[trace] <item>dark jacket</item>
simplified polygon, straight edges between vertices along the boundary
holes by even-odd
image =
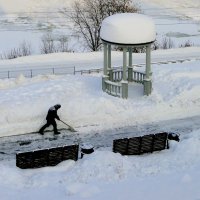
[[[46,119],[47,121],[51,121],[56,119],[60,120],[59,116],[57,114],[57,110],[61,107],[57,107],[56,105],[51,107],[50,108],[48,111],[48,115],[47,113]]]

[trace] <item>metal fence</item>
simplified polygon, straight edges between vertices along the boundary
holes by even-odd
[[[25,76],[26,77],[33,77],[37,75],[46,75],[53,74],[57,75],[74,74],[82,74],[101,73],[103,70],[103,68],[88,69],[81,70],[77,70],[76,67],[66,67],[62,66],[64,67],[54,67],[40,68],[30,69],[14,70],[10,70],[0,71],[0,79],[7,78],[15,78],[19,76],[21,74]],[[181,63],[185,61],[191,61],[192,59],[188,58],[190,59],[169,60],[163,61],[153,62],[150,64],[165,64],[181,62]],[[120,71],[122,71],[122,66],[117,66],[119,67],[113,67],[114,72],[115,74],[114,75],[116,79],[122,79],[122,75]],[[137,81],[141,83],[142,83],[144,78],[143,74],[139,74],[142,72],[138,72],[137,74],[133,74],[133,79],[136,79],[136,83]],[[142,64],[136,64],[132,66],[134,66],[141,67],[145,65],[145,63],[140,63]],[[195,58],[195,60],[200,60],[200,58]],[[119,73],[119,74],[116,73],[120,72]]]
[[[12,70],[4,71],[0,71],[0,79],[9,78],[15,78],[22,74],[24,77],[31,78],[38,75],[59,75],[74,74],[72,75],[79,74],[84,74],[99,73],[103,71],[103,69],[98,68],[98,69],[80,70],[76,70],[76,67],[58,67],[54,68],[42,68],[30,69]]]

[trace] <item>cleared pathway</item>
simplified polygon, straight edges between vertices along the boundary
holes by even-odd
[[[5,137],[0,138],[0,160],[8,160],[15,159],[16,152],[24,152],[38,149],[54,147],[65,145],[77,144],[88,143],[94,145],[95,149],[102,148],[107,148],[112,150],[112,144],[113,140],[126,137],[130,137],[139,136],[143,135],[156,133],[164,131],[169,132],[180,133],[180,137],[181,141],[187,138],[192,131],[200,129],[200,116],[196,116],[188,118],[171,120],[141,125],[137,126],[133,126],[120,128],[107,130],[99,132],[96,132],[88,134],[83,132],[71,132],[67,130],[61,130],[61,134],[56,136],[53,135],[53,132],[46,132],[43,137],[39,134],[35,133],[24,135]]]

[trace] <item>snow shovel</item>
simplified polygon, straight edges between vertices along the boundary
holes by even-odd
[[[75,132],[77,131],[73,128],[73,127],[61,120],[60,119],[61,122],[68,126],[70,131]]]

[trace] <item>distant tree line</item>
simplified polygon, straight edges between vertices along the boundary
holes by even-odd
[[[68,40],[66,36],[61,36],[57,39],[54,38],[52,34],[48,33],[41,38],[40,51],[41,54],[47,54],[59,52],[69,52],[73,51],[69,49],[68,44]],[[1,54],[0,55],[0,59],[13,59],[19,57],[32,55],[33,53],[32,48],[30,43],[24,41],[20,44],[18,48],[11,49],[11,50],[5,53]],[[164,37],[160,42],[156,41],[152,44],[152,50],[165,49],[175,48],[176,47],[172,39],[167,37]],[[180,48],[194,46],[194,44],[190,41],[188,40],[183,43],[179,45]],[[143,48],[134,48],[133,51],[135,53],[144,53],[146,49],[142,47]],[[116,47],[115,50],[122,50],[118,47]]]
[[[18,48],[14,48],[12,49],[8,52],[1,54],[0,57],[2,59],[13,59],[18,57],[27,56],[31,55],[32,51],[31,48],[31,44],[25,41],[21,43]]]
[[[43,35],[42,39],[41,37],[41,41],[40,50],[41,54],[46,54],[60,52],[68,52],[70,51],[68,45],[68,37],[64,35],[59,36],[56,40],[51,33],[47,33],[49,34]]]
[[[42,54],[46,54],[60,52],[69,52],[71,51],[68,46],[68,37],[64,35],[62,35],[57,38],[56,38],[50,33],[46,33],[48,34],[43,35],[41,39],[40,48],[40,53]],[[19,46],[19,47],[11,49],[10,51],[0,54],[0,59],[13,59],[19,57],[32,55],[33,53],[33,51],[30,43],[25,41],[23,41]]]

